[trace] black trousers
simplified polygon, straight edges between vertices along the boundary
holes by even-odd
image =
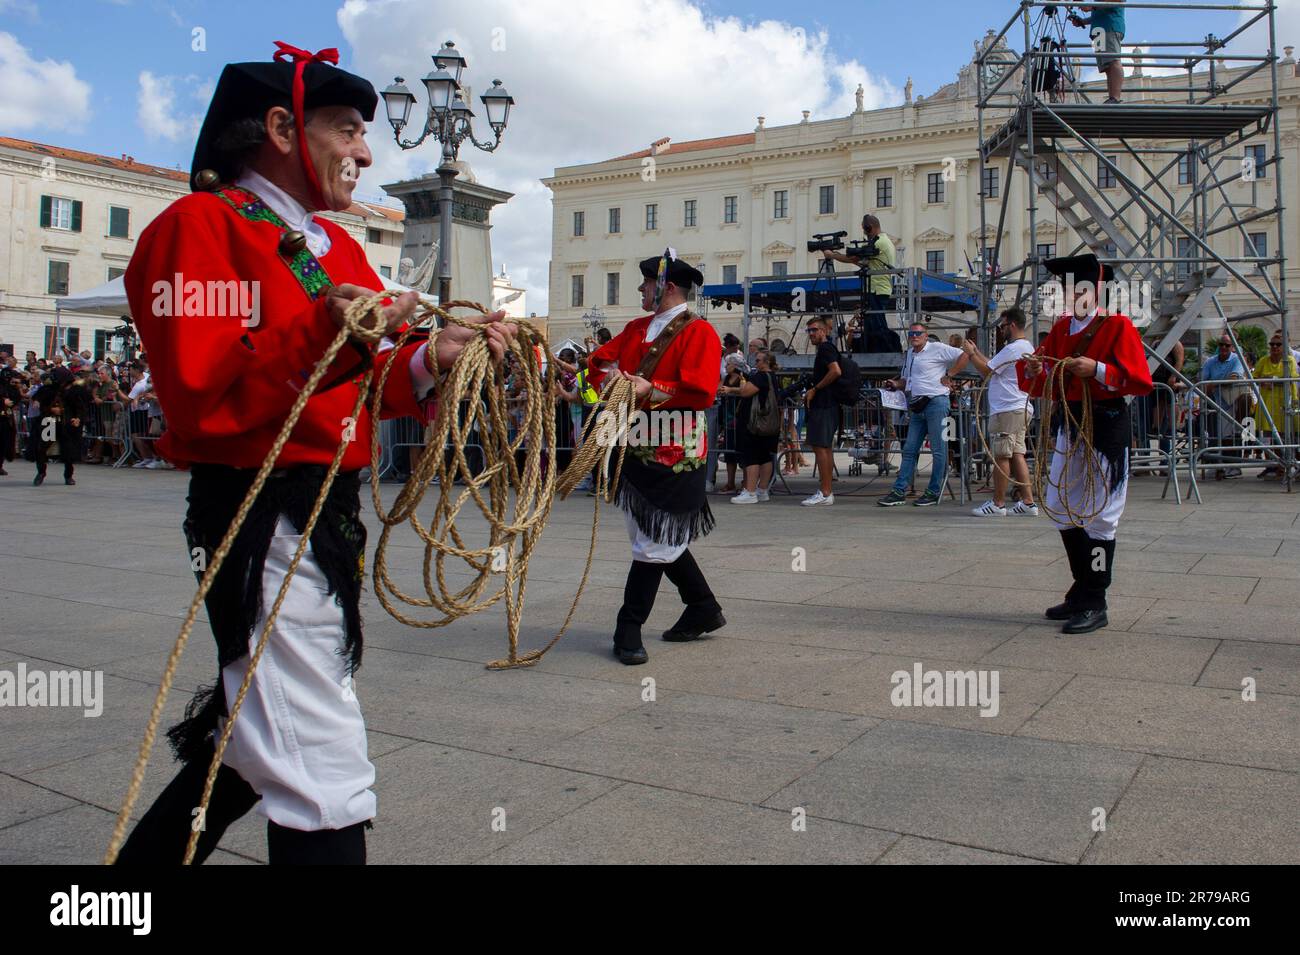
[[[70,425],[59,424],[56,429],[56,438],[63,467],[64,479],[73,478],[75,463],[81,460],[82,442],[82,430],[80,426],[74,427]],[[41,436],[39,430],[28,439],[35,441],[34,447],[35,459],[38,474],[43,476],[47,473],[48,453],[47,442],[40,440]],[[37,424],[39,428],[39,418]]]
[[[1107,609],[1106,594],[1112,580],[1116,541],[1091,538],[1083,528],[1071,527],[1060,531],[1074,581],[1064,599],[1068,606],[1078,611]]]
[[[677,589],[685,608],[674,628],[685,628],[711,620],[721,609],[694,557],[688,549],[674,561],[666,564],[633,560],[625,586],[624,601],[618,613],[614,644],[623,649],[635,649],[642,646],[641,628],[651,613],[662,578],[666,576]]]
[[[187,762],[134,828],[118,855],[117,864],[162,866],[181,864],[194,825],[212,755],[211,748],[206,757]],[[365,830],[369,823],[359,823],[341,830],[298,831],[268,821],[268,858],[271,865],[364,865],[366,861]],[[222,764],[217,775],[196,848],[194,863],[201,864],[212,854],[228,827],[254,807],[261,797],[231,767]]]

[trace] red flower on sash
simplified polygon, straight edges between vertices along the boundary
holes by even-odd
[[[677,444],[659,446],[655,451],[654,459],[657,463],[669,467],[673,466],[683,459],[685,453],[683,447]]]

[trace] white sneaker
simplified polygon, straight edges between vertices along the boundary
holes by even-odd
[[[163,469],[165,463],[160,459],[156,458],[150,460],[146,465],[147,468],[152,469]]]
[[[740,493],[730,498],[731,504],[757,504],[760,498],[755,494],[742,490]]]
[[[1039,516],[1039,507],[1035,504],[1031,505],[1027,505],[1022,501],[1017,501],[1010,510],[1011,514],[1019,516]]]
[[[139,469],[148,468],[150,463],[149,460],[141,460],[130,466],[135,469]]]
[[[759,489],[757,492],[757,498],[758,502],[766,502],[770,500],[770,492],[765,489]]]
[[[831,505],[835,502],[833,494],[825,497],[819,489],[814,495],[800,502],[804,506],[812,506]]]
[[[1007,508],[996,505],[992,500],[988,500],[978,507],[972,510],[973,515],[981,517],[1007,516]]]

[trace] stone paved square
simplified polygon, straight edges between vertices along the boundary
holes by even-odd
[[[505,654],[504,611],[498,607],[438,630],[408,629],[387,616],[368,592],[363,602],[368,650],[356,683],[370,731],[380,810],[368,846],[373,863],[1029,863],[1288,862],[1300,857],[1300,834],[1291,824],[1300,791],[1300,630],[1294,605],[1300,498],[1250,480],[1205,487],[1203,505],[1160,500],[1161,481],[1135,478],[1121,532],[1109,629],[1071,639],[1041,616],[1069,581],[1064,555],[1046,518],[977,519],[950,501],[931,509],[875,507],[882,482],[848,495],[861,481],[843,479],[833,508],[800,508],[806,476],[769,503],[740,509],[715,495],[716,530],[693,549],[724,606],[729,624],[706,642],[666,645],[657,636],[677,616],[677,597],[666,582],[647,630],[648,666],[623,668],[608,653],[628,558],[622,520],[605,508],[588,588],[570,631],[536,668],[495,673],[482,665]],[[0,669],[102,671],[103,714],[90,718],[81,709],[0,707],[0,863],[96,862],[103,853],[168,651],[195,587],[180,531],[187,477],[180,472],[80,468],[77,487],[30,487],[20,461],[0,487],[7,545],[0,557]],[[541,646],[564,617],[584,565],[593,503],[583,496],[558,504],[532,562],[520,645]],[[976,708],[894,706],[892,673],[923,669],[999,671],[999,712],[983,718]],[[214,649],[205,625],[196,630],[165,712],[174,721],[194,687],[214,676]],[[213,863],[265,862],[265,821],[253,812],[229,831]],[[163,747],[156,748],[136,811],[146,808],[175,770]],[[398,577],[418,587],[420,553],[409,533],[393,552]],[[806,571],[793,570],[794,548],[805,548]],[[1247,677],[1258,687],[1255,701],[1241,699]]]

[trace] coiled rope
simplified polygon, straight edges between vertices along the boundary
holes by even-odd
[[[622,378],[606,383],[604,411],[591,417],[583,442],[563,476],[541,466],[543,447],[552,448],[555,436],[553,406],[554,360],[542,372],[538,349],[550,354],[543,333],[525,320],[512,320],[520,329],[510,346],[526,389],[523,424],[513,442],[508,437],[502,364],[492,361],[483,324],[463,321],[449,313],[454,307],[488,312],[478,303],[454,301],[442,307],[426,306],[397,338],[394,355],[418,328],[434,319],[481,332],[466,343],[439,390],[434,419],[426,429],[425,449],[390,511],[385,512],[379,497],[379,409],[392,362],[385,363],[372,399],[371,493],[383,529],[376,548],[374,578],[376,595],[387,612],[408,625],[433,629],[506,599],[509,655],[488,665],[492,669],[534,665],[568,627],[589,576],[595,546],[600,499],[612,500],[617,474],[611,482],[601,468],[589,555],[580,585],[562,627],[545,648],[519,656],[516,647],[530,555],[545,524],[557,484],[564,497],[601,456],[613,450],[596,443],[612,434],[619,443],[619,469],[626,449],[626,433],[602,427],[586,441],[590,430],[610,415],[626,416],[637,404],[631,383]],[[349,339],[372,345],[386,336],[382,313],[392,296],[381,294],[352,301],[337,335],[327,348],[301,390],[216,552],[212,555],[166,663],[125,796],[105,854],[105,865],[115,862],[143,782],[169,691],[201,607],[238,533],[314,391]],[[223,755],[271,631],[352,438],[345,429],[257,643],[216,746],[183,860],[191,864]],[[392,528],[408,520],[425,543],[423,570],[427,597],[410,597],[394,585],[388,572],[387,549]],[[488,546],[468,547],[453,522],[470,498],[490,525]],[[472,583],[452,592],[443,568],[448,556],[461,558],[477,573]],[[438,484],[439,496],[434,518],[426,530],[415,512],[432,480]],[[464,453],[468,437],[475,431],[481,440],[485,468],[474,476]],[[420,621],[404,615],[389,598],[390,594],[408,605],[439,610],[443,617]],[[371,366],[361,379],[351,421],[358,421],[374,376]],[[503,572],[500,588],[484,596],[492,573]],[[437,326],[429,329],[429,349],[436,349]],[[521,447],[525,453],[522,470],[515,456]],[[479,394],[486,400],[486,416],[481,416]],[[454,492],[455,478],[464,480],[463,490]],[[462,417],[461,397],[468,408]]]
[[[1070,375],[1063,360],[1038,355],[1043,360],[1047,381],[1044,387],[1040,423],[1034,442],[1034,464],[1029,485],[1032,489],[1035,501],[1053,518],[1076,527],[1085,527],[1106,509],[1110,498],[1110,487],[1093,440],[1093,402],[1090,387],[1081,388],[1080,413],[1075,417],[1067,397]],[[1065,440],[1064,460],[1059,479],[1053,483],[1050,474],[1050,460],[1055,451],[1056,432],[1051,425],[1057,404],[1061,409]],[[977,413],[975,417],[977,433],[993,467],[1007,478],[1009,487],[1024,486],[998,463],[989,443],[982,416]],[[1081,448],[1085,480],[1081,483],[1086,496],[1079,502],[1072,501],[1068,490],[1077,473],[1071,470],[1070,463]],[[1055,489],[1064,509],[1057,511],[1048,505],[1046,491],[1049,486]],[[1030,398],[1026,398],[1025,411],[1030,411]]]

